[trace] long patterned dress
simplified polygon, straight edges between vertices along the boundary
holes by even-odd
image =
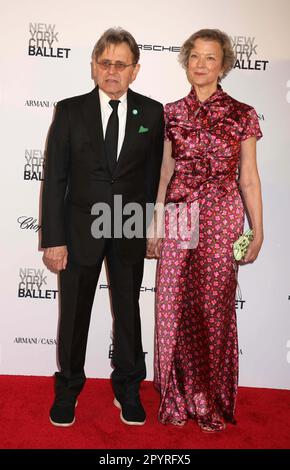
[[[198,200],[199,208],[199,243],[195,249],[181,249],[180,240],[168,236],[168,216],[165,223],[165,236],[162,244],[157,276],[154,384],[161,394],[159,420],[163,423],[175,421],[186,421],[189,417],[213,422],[217,414],[226,421],[234,423],[234,417],[238,380],[238,349],[235,305],[236,269],[232,252],[233,243],[243,231],[244,219],[244,209],[237,181],[241,142],[252,136],[261,137],[257,114],[253,108],[237,101],[225,93],[219,86],[216,92],[203,102],[199,101],[193,88],[186,98],[165,105],[166,136],[172,143],[172,156],[175,160],[175,169],[167,190],[165,203],[191,203]]]

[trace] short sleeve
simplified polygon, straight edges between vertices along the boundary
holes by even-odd
[[[170,124],[169,109],[168,105],[165,105],[164,108],[164,119],[165,123],[164,132],[164,140],[168,141],[172,141],[172,137],[170,128]]]
[[[243,141],[251,137],[255,137],[258,139],[257,140],[261,138],[263,134],[262,134],[259,123],[258,117],[256,112],[254,108],[249,108],[246,112],[244,117],[243,120],[243,130],[241,136],[241,140]]]

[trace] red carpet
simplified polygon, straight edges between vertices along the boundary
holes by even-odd
[[[113,406],[113,395],[109,380],[89,379],[79,399],[75,424],[69,428],[56,428],[49,423],[48,411],[53,399],[53,379],[45,377],[0,376],[0,449],[153,449],[290,449],[290,391],[265,389],[239,388],[237,412],[236,418],[239,423],[235,426],[229,425],[225,431],[215,434],[203,434],[192,420],[183,428],[176,428],[170,424],[165,426],[157,422],[158,395],[154,390],[151,382],[145,382],[142,387],[142,399],[148,415],[146,425],[139,427],[126,425],[120,422],[118,409]]]

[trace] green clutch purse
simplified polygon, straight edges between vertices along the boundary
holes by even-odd
[[[240,261],[246,254],[248,247],[250,243],[253,239],[253,230],[249,229],[243,234],[234,242],[233,247],[233,254],[236,261]]]

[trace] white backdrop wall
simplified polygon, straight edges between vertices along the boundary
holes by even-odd
[[[234,97],[256,107],[264,137],[258,144],[258,159],[263,188],[265,215],[265,242],[259,258],[253,265],[242,267],[240,274],[241,297],[237,302],[240,357],[240,385],[290,389],[290,276],[289,249],[290,157],[290,39],[289,30],[290,4],[288,0],[247,0],[236,2],[225,0],[201,2],[193,0],[149,0],[139,3],[134,0],[112,0],[108,3],[95,0],[53,0],[49,2],[36,0],[1,0],[1,64],[0,87],[1,113],[1,222],[0,374],[51,375],[56,369],[56,344],[58,317],[57,277],[44,267],[38,246],[39,226],[39,199],[45,143],[55,102],[63,98],[88,92],[94,86],[90,76],[90,56],[93,45],[106,28],[119,25],[132,32],[141,48],[141,71],[132,89],[166,103],[184,96],[190,90],[184,72],[177,62],[178,48],[189,35],[202,27],[220,28],[231,36],[238,55],[237,66],[223,82],[223,88]],[[111,319],[106,276],[103,270],[98,284],[91,323],[85,371],[89,377],[108,377],[110,373]],[[146,262],[141,298],[143,341],[148,371],[148,378],[152,378],[154,314],[155,261]]]

